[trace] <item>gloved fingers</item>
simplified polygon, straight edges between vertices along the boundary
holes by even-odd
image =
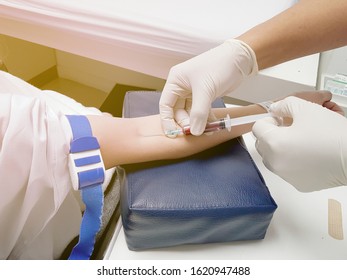
[[[254,124],[252,128],[252,132],[253,134],[256,138],[255,146],[258,152],[263,159],[264,162],[266,154],[266,151],[268,151],[269,142],[268,140],[273,131],[277,130],[278,128],[278,123],[276,119],[271,117],[269,117],[256,121]]]
[[[278,129],[278,122],[275,118],[271,117],[266,117],[255,122],[252,128],[252,132],[254,136],[258,139],[260,139],[264,137],[264,135],[265,135],[272,131],[276,129]]]
[[[165,85],[161,94],[159,102],[159,106],[161,107],[168,108],[166,107],[172,108],[174,107],[180,94],[179,95],[180,89],[177,84],[173,81],[173,78],[169,78],[171,77],[169,76],[167,81]],[[172,81],[170,82],[171,79]]]
[[[208,121],[207,119],[208,122],[213,122],[218,120],[218,119],[215,115],[211,109],[210,109],[208,117]]]
[[[211,122],[217,121],[217,119],[215,115],[212,111],[211,109],[208,116],[208,120],[206,121]],[[210,135],[214,134],[214,131],[209,131],[211,132],[204,132],[205,135]]]
[[[178,85],[173,82],[167,82],[165,85],[159,101],[159,111],[161,122],[162,127],[164,131],[175,130],[177,126],[174,118],[175,116],[175,110],[178,110],[184,108],[182,104],[182,96],[187,95],[186,91]]]
[[[190,124],[191,128],[190,130],[192,134],[198,136],[202,134],[205,129],[209,114],[211,107],[211,101],[207,94],[202,94],[195,99],[191,109],[190,116]]]
[[[174,119],[174,112],[173,108],[167,106],[162,104],[159,105],[159,106],[161,122],[161,125],[164,132],[166,131],[175,130],[176,128],[176,123]]]
[[[270,112],[276,117],[282,118],[289,117],[294,119],[299,117],[304,110],[305,105],[309,102],[294,96],[290,96],[283,99],[272,104],[271,104],[270,108]]]
[[[184,100],[187,105],[186,104],[186,109],[175,109],[175,119],[178,125],[182,127],[190,125],[190,119],[189,115],[191,104],[192,104],[191,99],[182,100],[182,103],[184,103]],[[217,120],[217,119],[214,113],[213,113],[211,109],[208,116],[208,122],[212,122]]]
[[[177,107],[174,111],[174,117],[178,125],[182,127],[189,125],[190,121],[189,114],[191,103],[191,99],[189,98],[187,99],[179,98],[177,102]]]

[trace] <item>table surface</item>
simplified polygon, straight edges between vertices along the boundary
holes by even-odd
[[[292,186],[268,170],[263,164],[261,158],[254,147],[255,139],[252,133],[243,135],[248,150],[263,176],[272,196],[278,205],[277,209],[270,224],[266,235],[263,240],[196,245],[185,245],[174,247],[149,250],[137,252],[130,251],[127,247],[123,229],[120,220],[105,255],[105,259],[118,260],[145,260],[158,259],[163,260],[178,259],[197,260],[202,259],[219,260],[223,259],[252,260],[270,259],[287,260],[304,259],[308,260],[347,259],[347,239],[337,240],[328,234],[328,199],[334,199],[341,203],[342,211],[342,222],[343,228],[347,227],[346,211],[347,199],[347,186],[309,193],[301,193]]]

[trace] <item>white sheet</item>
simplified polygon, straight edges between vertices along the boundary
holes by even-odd
[[[59,257],[68,244],[79,232],[81,217],[81,208],[80,194],[72,189],[68,167],[67,156],[69,151],[71,136],[71,130],[64,115],[69,114],[102,114],[98,109],[86,107],[68,97],[53,91],[43,91],[8,73],[0,71],[0,206],[0,259],[54,259]],[[108,185],[114,172],[114,168],[107,170],[103,189]]]
[[[145,1],[131,0],[122,1],[118,0],[52,0],[10,1],[0,0],[0,29],[1,33],[48,46],[154,76],[166,79],[169,70],[172,66],[221,43],[226,39],[236,36],[256,25],[268,19],[294,4],[295,0],[241,0],[237,1],[223,0],[179,0],[173,1],[149,0]]]

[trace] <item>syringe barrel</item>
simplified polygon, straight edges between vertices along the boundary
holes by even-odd
[[[220,130],[225,129],[225,123],[224,118],[219,120],[218,120],[214,122],[207,123],[206,127],[205,128],[204,133],[217,131]],[[190,127],[189,125],[184,127],[183,128],[183,133],[186,135],[191,135]]]
[[[207,123],[204,133],[222,130],[227,128],[230,132],[232,126],[242,125],[245,124],[252,123],[256,121],[265,117],[272,117],[271,113],[266,113],[262,114],[258,114],[245,116],[238,117],[231,119],[229,115],[225,118],[220,119],[214,122]],[[190,130],[190,126],[185,126],[183,129],[183,133],[186,135],[190,135],[191,134]]]

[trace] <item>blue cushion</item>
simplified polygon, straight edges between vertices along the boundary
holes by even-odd
[[[195,244],[263,239],[277,206],[264,182],[263,178],[244,146],[241,139],[234,139],[193,156],[178,160],[162,161],[124,166],[127,180],[121,189],[121,209],[122,219],[127,245],[130,250],[138,250],[187,244]],[[157,108],[158,94],[147,94],[151,104],[154,100]],[[137,100],[134,96],[139,93],[130,92],[126,95],[132,95],[132,100]],[[126,116],[132,116],[131,109]],[[131,108],[128,103],[126,108]]]

